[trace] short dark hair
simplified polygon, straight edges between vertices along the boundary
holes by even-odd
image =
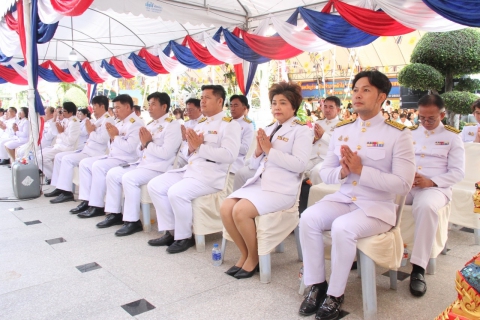
[[[111,101],[114,102],[119,102],[122,104],[128,104],[130,107],[130,109],[133,109],[133,104],[134,106],[133,100],[130,95],[126,94],[120,94]]]
[[[386,100],[386,104],[389,105],[391,104],[390,100]]]
[[[273,84],[269,90],[269,99],[272,103],[274,96],[280,94],[284,95],[291,104],[294,111],[295,117],[302,101],[302,92],[301,88],[298,84],[290,82],[288,83],[283,81],[279,83]]]
[[[390,81],[386,75],[376,70],[365,70],[367,71],[362,71],[357,74],[354,79],[352,83],[352,90],[355,86],[357,81],[361,78],[366,77],[371,85],[377,88],[381,93],[385,93],[387,97],[392,87],[392,85]]]
[[[243,95],[232,95],[229,100],[231,104],[231,102],[235,99],[238,99],[241,103],[244,106],[248,109],[249,109],[249,105],[247,97]]]
[[[63,108],[65,112],[71,113],[75,115],[77,111],[77,107],[73,102],[67,101],[65,102],[63,102]]]
[[[398,110],[393,110],[391,113],[393,114],[394,113],[399,114]]]
[[[408,116],[404,113],[402,113],[401,115],[400,113],[400,118],[405,118]]]
[[[8,110],[14,111],[15,115],[17,113],[17,109],[14,107],[9,107]]]
[[[222,107],[225,103],[226,96],[226,92],[223,86],[219,85],[202,85],[201,89],[202,91],[207,90],[212,90],[214,95],[220,98],[222,98]]]
[[[473,103],[471,107],[472,109],[472,113],[474,113],[476,108],[480,109],[480,99],[477,100]]]
[[[153,98],[154,99],[159,100],[157,101],[161,104],[159,105],[165,104],[167,105],[166,112],[169,112],[171,105],[171,99],[169,95],[167,93],[163,92],[155,92],[148,95],[147,100],[148,101]]]
[[[100,95],[99,96],[95,96],[92,100],[92,105],[94,104],[103,105],[105,109],[105,111],[108,111],[109,105],[109,101],[108,97]]]
[[[200,108],[200,99],[192,98],[191,98],[187,100],[185,104],[187,105],[189,104],[193,104],[195,107]]]
[[[420,98],[417,104],[419,107],[422,106],[428,106],[433,105],[437,107],[440,110],[444,109],[444,102],[440,95],[436,94],[426,94]]]
[[[0,108],[0,112],[3,113],[6,111],[2,108]]]
[[[89,110],[86,108],[81,108],[77,110],[82,113],[90,119],[91,118],[91,114]]]
[[[182,109],[178,108],[176,108],[173,112],[174,115],[179,114],[182,120],[183,118],[184,120],[184,113]]]
[[[29,110],[28,107],[21,107],[20,109],[24,112],[26,120],[27,119],[28,119]]]
[[[330,101],[334,102],[337,107],[340,107],[341,103],[340,99],[338,97],[334,96],[329,96],[327,97],[326,97],[324,101]],[[348,104],[351,106],[351,103]],[[349,106],[346,107],[349,108]]]
[[[134,110],[140,112],[142,111],[140,106],[138,105],[134,105]]]

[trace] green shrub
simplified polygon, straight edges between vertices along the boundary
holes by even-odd
[[[454,91],[450,92],[446,92],[441,95],[445,103],[446,109],[456,114],[461,114],[465,115],[471,113],[471,106],[478,98],[476,95],[469,92],[461,91]]]
[[[403,68],[398,75],[398,80],[400,84],[404,87],[411,88],[417,90],[435,90],[439,91],[443,86],[444,82],[444,78],[441,73],[434,68],[428,65],[419,63],[413,63]]]

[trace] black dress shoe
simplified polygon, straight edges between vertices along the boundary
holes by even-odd
[[[311,286],[310,290],[306,296],[300,307],[299,312],[300,315],[307,316],[311,315],[317,312],[321,303],[325,300],[326,294],[327,288],[328,290],[328,286],[325,281],[324,284],[316,284]]]
[[[166,231],[164,235],[162,237],[155,239],[149,240],[148,243],[149,245],[154,246],[169,246],[173,244],[175,240],[174,241],[174,236],[171,235],[169,231]]]
[[[51,179],[47,179],[49,178],[45,179],[45,185],[50,185],[51,183]]]
[[[234,266],[227,270],[225,273],[226,274],[233,277],[237,272],[241,270],[241,267],[238,267],[234,265]]]
[[[115,233],[116,236],[125,236],[130,235],[143,230],[142,222],[139,220],[135,222],[125,222],[123,226],[118,230]]]
[[[49,201],[53,204],[66,202],[70,201],[74,201],[74,197],[72,193],[62,193],[57,197]]]
[[[111,213],[106,216],[105,220],[102,221],[95,225],[99,228],[105,228],[110,227],[116,225],[122,225],[123,223],[123,215],[121,214],[115,214]],[[79,217],[81,213],[82,214],[81,212],[79,215]]]
[[[191,247],[195,245],[195,242],[193,238],[188,238],[186,239],[180,240],[176,240],[165,250],[171,254],[183,252],[187,250]]]
[[[104,208],[96,207],[89,207],[89,209],[79,213],[78,214],[77,216],[80,218],[88,218],[105,215],[105,213]]]
[[[54,189],[54,190],[48,193],[46,193],[45,192],[44,197],[56,197],[62,194],[63,194],[63,190],[58,189]]]
[[[321,305],[318,310],[316,314],[315,319],[320,320],[334,320],[339,319],[341,311],[341,304],[343,303],[344,299],[344,295],[341,295],[343,296],[337,298],[329,295],[326,298]]]
[[[0,161],[0,165],[6,165],[10,164],[10,159],[4,159]]]
[[[83,201],[75,208],[70,210],[69,212],[73,214],[77,214],[84,211],[88,209],[88,201]]]
[[[410,277],[410,286],[409,284],[411,294],[418,297],[422,296],[426,293],[427,289],[427,287],[424,276],[420,273],[412,273]]]
[[[255,272],[259,271],[259,264],[257,264],[257,266],[251,271],[247,271],[242,268],[233,276],[237,279],[243,279],[252,277],[255,273]]]

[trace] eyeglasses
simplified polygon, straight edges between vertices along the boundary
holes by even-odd
[[[435,121],[439,118],[437,117],[432,117],[426,118],[421,116],[419,117],[418,117],[420,122],[423,123],[427,123],[431,124],[435,123]]]

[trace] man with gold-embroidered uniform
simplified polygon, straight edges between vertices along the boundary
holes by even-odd
[[[76,116],[77,108],[73,102],[63,102],[63,118],[62,122],[57,122],[55,126],[58,133],[54,147],[44,147],[36,153],[37,163],[39,164],[39,168],[44,174],[49,181],[52,178],[55,156],[59,153],[67,151],[74,151],[76,147],[81,130],[80,123]]]
[[[410,292],[416,296],[423,296],[427,289],[424,273],[429,261],[438,226],[438,211],[452,199],[452,186],[461,181],[464,177],[465,156],[464,145],[459,135],[460,131],[450,126],[444,126],[441,122],[445,115],[444,108],[444,102],[440,96],[431,94],[423,96],[418,102],[419,118],[421,125],[411,126],[415,153],[416,173],[412,189],[408,195],[405,204],[412,205],[412,211],[415,223],[414,243],[410,261],[413,267],[410,278]]]
[[[149,244],[155,246],[168,246],[167,252],[172,253],[183,252],[195,244],[192,235],[192,224],[193,214],[192,201],[201,196],[214,193],[223,189],[228,168],[238,156],[240,147],[241,126],[230,118],[225,116],[223,109],[226,94],[224,88],[219,85],[202,85],[201,109],[204,116],[195,128],[186,130],[187,145],[182,150],[188,161],[187,165],[181,169],[171,170],[151,180],[148,184],[148,190],[156,211],[159,231],[166,230],[165,235],[158,239],[149,240]]]
[[[316,314],[316,319],[339,319],[349,272],[356,255],[356,243],[359,239],[383,233],[391,229],[396,224],[396,210],[395,199],[397,194],[407,195],[412,184],[415,170],[414,155],[411,132],[405,126],[383,118],[381,111],[381,106],[391,89],[391,83],[385,75],[377,71],[364,71],[357,74],[352,84],[353,91],[352,98],[355,112],[360,116],[357,120],[346,120],[337,124],[332,136],[327,156],[320,172],[322,180],[328,184],[341,184],[340,190],[324,198],[303,212],[300,222],[300,234],[304,263],[304,280],[306,285],[313,285],[300,307],[299,313],[303,315]],[[331,275],[329,285],[326,281],[323,232],[331,229],[332,243]]]
[[[73,172],[74,168],[79,166],[80,161],[89,157],[95,157],[105,155],[107,148],[109,137],[106,127],[106,122],[114,125],[115,121],[108,113],[109,99],[105,96],[97,96],[92,99],[93,110],[96,121],[85,119],[85,128],[88,134],[88,138],[82,150],[61,152],[56,155],[54,163],[53,174],[51,184],[57,188],[51,192],[45,194],[45,197],[57,197],[49,201],[52,203],[61,203],[74,200],[72,186]]]
[[[189,119],[181,126],[182,136],[182,148],[187,145],[186,133],[186,129],[194,129],[197,124],[201,120],[202,116],[200,104],[200,100],[195,98],[191,98],[186,101],[186,106],[185,110]],[[187,164],[187,160],[181,151],[178,155],[177,163],[177,167],[180,168]]]
[[[116,231],[115,236],[126,236],[142,230],[142,225],[140,217],[141,186],[146,184],[152,179],[172,168],[176,156],[182,141],[180,123],[173,118],[169,117],[170,97],[167,93],[154,92],[147,97],[149,114],[153,120],[140,129],[140,144],[137,148],[137,154],[141,159],[127,167],[115,167],[108,171],[106,178],[107,182],[107,188],[105,210],[108,214],[104,220],[96,225],[100,228],[104,228],[123,223],[123,227]],[[122,189],[125,196],[123,217],[121,212],[122,196]]]
[[[235,175],[237,171],[244,166],[245,162],[245,158],[252,144],[254,135],[254,130],[253,125],[251,120],[247,119],[244,115],[248,105],[248,100],[246,96],[242,95],[232,95],[230,98],[230,109],[232,118],[240,124],[241,128],[241,142],[239,154],[237,158],[230,168],[230,173]]]
[[[472,113],[477,121],[476,125],[475,123],[465,125],[461,133],[461,137],[464,143],[465,142],[474,142],[479,143],[480,141],[480,99],[474,102],[472,106]]]
[[[126,94],[121,94],[112,100],[117,116],[118,122],[114,125],[108,123],[105,125],[109,136],[108,146],[109,150],[108,156],[101,156],[91,157],[81,160],[79,166],[79,198],[82,202],[84,211],[80,211],[78,207],[70,211],[72,213],[78,213],[78,218],[87,218],[104,215],[104,199],[106,192],[106,176],[108,171],[113,168],[120,165],[128,166],[128,163],[136,161],[138,157],[136,149],[140,141],[139,134],[140,128],[144,125],[143,121],[136,115],[134,111],[132,98]]]

